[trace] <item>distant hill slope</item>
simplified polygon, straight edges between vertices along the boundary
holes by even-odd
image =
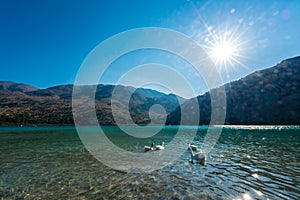
[[[39,89],[32,86],[20,83],[11,82],[7,81],[0,81],[0,91],[10,91],[15,92],[13,91],[26,92],[38,90]]]
[[[294,58],[288,59],[283,61],[274,67],[255,72],[239,80],[224,85],[226,93],[227,108],[225,124],[262,125],[270,125],[274,124],[283,125],[300,125],[300,56]],[[197,97],[199,104],[200,113],[200,124],[210,124],[211,107],[210,105],[211,100],[208,92],[203,95]],[[176,108],[168,117],[167,124],[180,124],[180,108]],[[184,107],[190,107],[193,98],[182,105]],[[217,92],[220,88],[212,89],[213,92]],[[199,116],[191,116],[192,117],[199,117]]]
[[[22,124],[29,125],[47,125],[51,124],[56,125],[73,125],[72,104],[72,99],[73,85],[61,85],[44,89],[39,89],[22,84],[19,84],[11,82],[2,82],[2,88],[0,88],[0,125],[18,125]],[[123,124],[129,124],[130,122],[129,118],[132,117],[134,122],[140,124],[146,124],[150,122],[149,111],[150,107],[155,104],[160,104],[165,107],[168,114],[178,106],[179,104],[175,95],[169,95],[148,89],[138,89],[131,87],[107,85],[98,85],[96,95],[95,93],[96,101],[96,113],[100,124],[105,125],[114,125],[115,121],[112,115],[111,106],[111,95],[115,87],[119,87],[122,95],[113,101],[118,105],[115,109]],[[152,109],[151,112],[154,117],[154,122],[158,122],[165,117],[164,113]],[[130,116],[123,114],[128,103],[124,101],[125,98],[129,93],[133,93],[129,103]],[[84,91],[89,90],[92,86],[79,86],[82,90],[82,98],[86,98]],[[179,101],[185,100],[179,96]],[[89,119],[86,119],[87,125],[88,125]],[[82,110],[83,116],[86,111]]]

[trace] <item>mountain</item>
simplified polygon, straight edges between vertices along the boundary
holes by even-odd
[[[29,125],[73,125],[72,103],[73,85],[61,85],[44,89],[38,89],[28,85],[9,82],[1,82],[0,93],[0,125],[18,125],[22,124]],[[76,86],[80,92],[79,97],[83,102],[90,98],[89,93],[93,88],[96,88],[95,99],[95,106],[97,118],[101,125],[113,125],[116,123],[111,109],[114,105],[114,113],[116,113],[119,120],[124,124],[132,124],[131,117],[134,123],[145,124],[151,122],[149,114],[153,117],[152,120],[153,123],[163,123],[162,119],[180,104],[175,95],[161,93],[154,90],[141,88],[137,89],[133,87],[117,85],[117,86],[101,84],[97,86]],[[85,108],[79,112],[85,120],[83,125],[90,125],[93,119],[84,118],[88,112]],[[165,107],[166,113],[162,112],[158,109],[150,109],[154,104],[159,104]],[[112,93],[116,88],[120,92],[112,97]],[[184,98],[178,97],[179,101],[184,101]],[[129,115],[125,112],[129,109]],[[112,106],[111,100],[114,102]]]
[[[26,92],[38,90],[39,89],[32,86],[20,83],[11,82],[5,81],[0,81],[0,91],[13,91]]]
[[[70,85],[61,85],[52,87],[45,89],[38,90],[26,92],[27,95],[32,96],[46,97],[46,96],[50,97],[51,96],[57,96],[62,99],[72,99],[72,93],[73,85],[69,84]]]
[[[225,89],[227,106],[225,124],[244,125],[300,125],[300,56],[285,60],[273,67],[255,72],[237,81],[236,81],[221,86]],[[221,88],[211,89],[211,91],[197,97],[197,99],[190,99],[181,105],[181,109],[186,109],[187,113],[191,119],[199,116],[199,115],[193,115],[191,111],[187,109],[193,106],[195,101],[198,100],[200,113],[200,122],[199,124],[210,124],[211,114],[211,102],[210,93],[218,94]],[[167,124],[180,124],[180,106],[168,115]],[[187,124],[194,124],[191,122],[187,122]]]
[[[225,124],[248,125],[300,125],[300,56],[285,60],[273,67],[255,72],[239,80],[225,84],[204,94],[189,100],[186,100],[173,94],[165,94],[154,90],[118,85],[76,86],[77,90],[77,99],[79,103],[78,112],[76,114],[81,121],[80,125],[90,125],[96,122],[89,118],[92,110],[96,110],[97,121],[102,125],[115,125],[116,121],[120,124],[129,124],[136,123],[141,125],[150,123],[159,124],[163,123],[165,118],[167,118],[166,124],[175,125],[180,124],[181,116],[183,112],[184,124],[199,125],[205,125],[210,123],[211,115],[211,99],[210,97],[213,93],[218,98],[224,88],[226,95],[226,114]],[[29,85],[12,82],[8,82],[0,81],[0,125],[73,125],[72,101],[73,85],[61,85],[44,89],[39,89]],[[91,107],[87,109],[85,105],[87,101],[94,98],[89,92],[95,89],[95,108]],[[199,113],[196,112],[196,105],[200,111],[200,123],[194,121],[199,118]],[[161,105],[165,109],[162,109],[155,104]],[[225,109],[219,106],[217,109]]]

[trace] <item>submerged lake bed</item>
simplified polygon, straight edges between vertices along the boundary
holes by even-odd
[[[163,168],[147,173],[128,173],[115,170],[106,166],[93,157],[84,147],[74,127],[0,127],[0,197],[4,199],[65,199],[198,199],[300,199],[300,126],[224,126],[221,135],[213,149],[209,154],[204,165],[197,163],[193,164],[189,163],[190,155],[188,151],[184,152],[182,156],[171,164]],[[129,151],[143,153],[144,145],[149,145],[153,140],[157,145],[163,141],[168,144],[176,134],[178,127],[166,126],[156,135],[151,138],[139,138],[133,139],[116,127],[104,127],[105,133],[114,144]],[[207,126],[195,127],[186,126],[187,131],[192,129],[197,132],[193,143],[200,148],[207,132]],[[149,129],[157,129],[157,127],[149,127]]]

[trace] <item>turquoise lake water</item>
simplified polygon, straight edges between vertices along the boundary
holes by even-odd
[[[147,173],[128,173],[112,169],[103,164],[93,157],[84,147],[74,127],[0,127],[0,199],[246,199],[300,199],[300,127],[278,126],[234,126],[224,127],[218,142],[208,156],[205,165],[189,162],[190,156],[188,150],[173,163],[163,168]],[[164,140],[167,145],[176,134],[178,127],[166,127],[158,134],[150,138],[136,138],[130,137],[115,127],[104,127],[107,136],[113,143],[121,148],[137,153],[143,153],[144,145],[149,145],[149,141],[153,141],[157,144]],[[207,127],[185,127],[187,131],[192,129],[198,132],[192,144],[201,146],[207,131]]]

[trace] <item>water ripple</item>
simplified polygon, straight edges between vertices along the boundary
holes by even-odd
[[[74,130],[57,129],[49,131],[42,129],[38,133],[31,130],[25,132],[9,133],[0,130],[0,198],[5,199],[134,199],[248,199],[300,199],[300,172],[299,168],[300,158],[300,129],[292,130],[284,128],[280,130],[266,129],[244,129],[240,130],[229,128],[224,130],[220,139],[215,148],[208,157],[205,165],[188,163],[189,153],[185,152],[179,160],[164,168],[147,174],[131,174],[113,170],[100,163],[87,152],[82,145]],[[111,128],[114,132],[113,139],[116,144],[134,152],[143,152],[143,146],[149,141],[143,140],[129,141],[123,134],[118,135],[116,130]],[[175,134],[167,132],[173,130],[169,128],[166,132],[152,139],[158,142],[163,140],[169,142]],[[202,128],[198,134],[194,143],[201,147],[204,135]]]

